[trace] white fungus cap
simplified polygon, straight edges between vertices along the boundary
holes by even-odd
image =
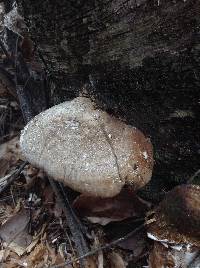
[[[121,121],[98,109],[95,109],[93,104],[89,98],[79,97],[71,101],[68,101],[53,107],[41,113],[31,120],[24,129],[21,134],[20,143],[23,154],[31,164],[43,169],[49,175],[75,190],[92,196],[109,197],[117,195],[121,190],[125,183],[132,185],[135,190],[145,185],[151,179],[153,164],[153,155],[151,142],[137,129],[128,125]]]

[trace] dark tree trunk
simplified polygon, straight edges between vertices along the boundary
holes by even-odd
[[[72,1],[66,0],[61,1],[43,0],[18,0],[26,20],[29,25],[32,37],[38,45],[54,76],[55,90],[52,86],[50,97],[53,104],[66,100],[86,91],[95,99],[98,105],[142,130],[150,137],[154,145],[155,153],[155,169],[153,179],[151,183],[155,183],[154,191],[167,190],[175,184],[184,182],[199,168],[200,158],[200,123],[198,118],[200,111],[200,44],[200,1],[196,0],[179,1],[127,0],[87,0]]]

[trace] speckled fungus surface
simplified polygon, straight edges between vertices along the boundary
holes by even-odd
[[[135,190],[145,185],[151,179],[153,164],[153,155],[151,142],[137,129],[128,125],[121,121],[96,108],[89,98],[79,97],[74,100],[62,103],[43,112],[30,121],[21,133],[20,143],[22,151],[29,162],[36,166],[45,170],[49,175],[75,190],[92,196],[111,197],[119,193],[125,184],[131,184]]]

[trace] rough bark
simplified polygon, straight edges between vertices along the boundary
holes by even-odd
[[[123,0],[58,1],[44,0],[18,0],[26,20],[29,25],[31,35],[39,46],[53,74],[53,84],[50,96],[53,104],[73,97],[86,90],[88,94],[94,97],[98,105],[144,131],[153,141],[155,153],[155,170],[152,183],[156,182],[155,191],[168,189],[174,184],[186,181],[199,167],[200,157],[200,125],[198,118],[200,110],[199,97],[200,75],[200,0],[179,1]]]

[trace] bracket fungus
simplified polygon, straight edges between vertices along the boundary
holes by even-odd
[[[151,142],[137,129],[117,119],[103,111],[95,108],[91,100],[84,97],[79,97],[55,106],[41,113],[31,120],[24,129],[21,134],[20,143],[23,154],[29,162],[37,167],[41,168],[49,175],[75,190],[79,192],[93,196],[106,197],[111,197],[117,195],[121,190],[125,184],[131,185],[135,190],[145,185],[151,179],[153,164],[153,155]]]
[[[150,254],[149,263],[150,261],[150,267],[154,268],[155,267],[159,268],[166,267],[190,267],[188,266],[200,253],[200,187],[196,185],[182,185],[176,187],[166,195],[165,199],[161,202],[155,212],[154,217],[155,221],[149,225],[148,232],[148,237],[155,241],[154,248]],[[190,266],[197,268],[198,266]]]

